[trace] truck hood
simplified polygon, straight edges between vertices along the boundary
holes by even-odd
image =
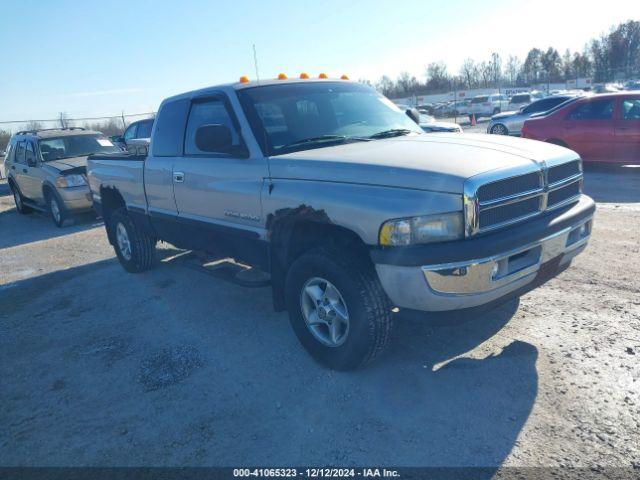
[[[45,162],[44,161],[44,165],[54,168],[60,172],[64,172],[70,170],[76,169],[80,170],[84,168],[86,170],[87,160],[87,156],[79,156],[81,157],[63,158],[65,159],[53,160]]]
[[[275,178],[364,184],[455,193],[462,193],[465,180],[481,173],[531,164],[539,164],[549,160],[566,161],[577,158],[577,153],[563,147],[531,140],[484,134],[471,134],[431,133],[325,147],[269,157],[271,176]]]

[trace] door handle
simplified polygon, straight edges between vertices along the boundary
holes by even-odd
[[[184,172],[179,172],[175,171],[177,172],[173,172],[173,181],[176,183],[183,183],[184,181]]]
[[[24,173],[28,173],[28,170],[25,168],[23,168],[22,171]]]
[[[13,170],[17,169],[16,168],[15,165],[12,165],[11,168]]]

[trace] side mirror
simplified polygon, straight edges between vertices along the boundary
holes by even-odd
[[[196,146],[200,151],[207,152],[227,152],[231,150],[232,146],[232,138],[230,129],[224,125],[218,124],[207,124],[201,126],[196,130],[195,139]]]
[[[413,120],[416,124],[420,124],[420,115],[419,111],[415,108],[411,108],[406,110],[406,115]]]

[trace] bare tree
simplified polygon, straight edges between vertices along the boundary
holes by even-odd
[[[59,115],[59,121],[61,128],[65,128],[69,127],[69,120],[68,116],[66,112],[60,112]]]
[[[38,130],[43,128],[43,126],[41,122],[35,120],[31,120],[25,124],[25,130],[30,131]]]
[[[460,70],[460,75],[463,79],[464,83],[470,89],[474,87],[477,83],[478,69],[473,59],[467,57],[464,61]]]
[[[521,63],[518,57],[511,55],[508,58],[506,65],[506,73],[508,77],[511,86],[515,86],[517,82],[518,76],[521,69]]]

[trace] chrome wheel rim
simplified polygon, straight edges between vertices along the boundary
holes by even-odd
[[[126,228],[122,223],[118,223],[116,227],[116,237],[119,250],[122,256],[127,260],[131,260],[131,256],[132,254],[131,249],[131,245]]]
[[[340,292],[331,282],[319,277],[310,278],[303,286],[300,297],[301,310],[308,329],[317,340],[328,347],[338,347],[346,341],[349,331],[349,315],[346,303]]]
[[[60,221],[60,211],[59,207],[55,198],[51,198],[50,203],[50,209],[53,217],[55,221],[59,223]]]
[[[499,124],[495,125],[491,129],[493,134],[502,135],[506,135],[506,129],[503,125]]]

